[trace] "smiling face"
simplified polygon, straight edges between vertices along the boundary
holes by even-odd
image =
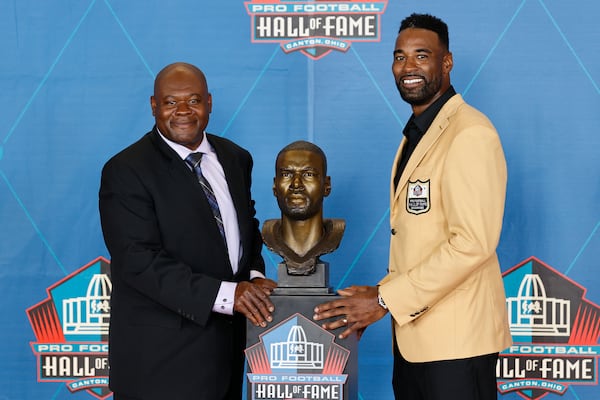
[[[411,105],[414,112],[417,116],[442,95],[450,87],[450,72],[453,65],[452,54],[443,46],[435,32],[426,29],[416,28],[406,28],[399,33],[396,41],[392,69],[397,87],[403,100]]]
[[[163,135],[169,139],[190,149],[195,150],[202,140],[204,130],[207,126],[212,106],[212,99],[207,87],[206,79],[201,71],[190,65],[181,63],[169,66],[159,73],[155,81],[154,94],[150,99],[152,111],[158,128]]]
[[[274,179],[273,192],[277,199],[279,207],[284,215],[293,220],[306,220],[322,213],[323,197],[328,196],[331,190],[330,177],[326,176],[324,161],[318,153],[306,150],[289,150],[280,154],[276,162],[276,175]]]

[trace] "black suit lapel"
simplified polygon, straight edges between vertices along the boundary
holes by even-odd
[[[183,160],[179,156],[160,136],[155,126],[150,135],[151,141],[162,157],[167,166],[170,175],[175,179],[177,179],[183,176],[194,178],[194,173],[188,168]]]
[[[162,162],[164,162],[170,178],[176,185],[181,192],[181,195],[190,200],[190,201],[199,213],[199,220],[211,222],[204,226],[212,226],[213,232],[208,236],[220,239],[220,234],[211,209],[205,194],[195,174],[181,158],[160,136],[155,126],[150,135],[150,139],[162,157]],[[227,252],[222,240],[215,240],[216,246],[223,246],[223,251]]]

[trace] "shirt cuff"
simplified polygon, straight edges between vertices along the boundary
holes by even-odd
[[[222,281],[215,302],[213,306],[213,311],[219,313],[229,315],[234,315],[234,297],[237,284],[238,283],[232,282]]]
[[[255,270],[251,270],[250,273],[250,280],[254,279],[255,278],[259,278],[266,279],[265,275],[259,271]]]

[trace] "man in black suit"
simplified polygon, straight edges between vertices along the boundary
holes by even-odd
[[[99,206],[104,239],[111,256],[112,297],[109,341],[110,387],[116,400],[239,400],[242,394],[245,336],[245,317],[258,326],[266,327],[275,308],[268,297],[277,284],[264,276],[264,262],[261,255],[262,242],[251,196],[251,179],[252,159],[249,153],[229,140],[205,133],[213,103],[204,74],[195,66],[183,62],[166,66],[156,77],[151,105],[156,124],[150,132],[109,160],[103,168],[99,198]],[[209,204],[210,196],[218,205],[218,212]],[[188,157],[191,153],[202,153],[192,160]]]

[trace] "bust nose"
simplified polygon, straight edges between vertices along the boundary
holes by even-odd
[[[295,173],[291,182],[291,187],[294,188],[303,188],[303,184],[302,182],[301,175],[298,173]]]

